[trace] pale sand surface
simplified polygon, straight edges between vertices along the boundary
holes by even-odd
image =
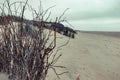
[[[60,76],[60,79],[56,78],[56,77],[53,71],[50,69],[49,73],[47,77],[47,80],[75,80],[75,79],[79,74],[80,76],[80,80],[120,80],[120,45],[120,38],[109,36],[94,34],[87,33],[83,33],[79,32],[76,36],[76,38],[74,39],[70,39],[70,41],[68,45],[62,48],[63,49],[58,52],[59,53],[57,54],[62,53],[62,55],[60,59],[59,60],[56,65],[61,65],[66,67],[66,69],[62,69],[56,68],[57,72],[69,71],[69,73],[64,74]],[[60,35],[58,35],[58,37],[62,37],[57,41],[57,45],[59,46],[61,45],[68,40],[68,37],[64,37]],[[6,78],[2,73],[2,77],[0,74],[0,80],[6,80]]]
[[[120,45],[120,38],[110,36],[100,35],[94,33],[94,34],[87,33],[83,33],[79,32],[76,37],[75,39],[71,39],[68,45],[62,48],[62,50],[58,52],[63,54],[62,55],[62,56],[57,63],[57,65],[61,65],[67,67],[65,71],[65,69],[57,69],[58,72],[67,71],[69,71],[70,72],[63,75],[59,76],[61,77],[60,80],[76,80],[75,79],[79,74],[80,76],[80,80],[120,80]],[[58,80],[55,75],[54,72],[53,73],[51,69],[47,78],[47,80]],[[68,39],[66,38],[65,37],[57,41],[58,45],[62,44],[62,42],[66,42],[64,41]]]
[[[6,74],[0,73],[0,80],[8,80],[8,76]]]

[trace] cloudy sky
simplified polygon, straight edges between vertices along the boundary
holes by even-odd
[[[61,15],[63,11],[67,8],[69,8],[69,9],[65,14],[63,17],[63,18],[66,17],[69,22],[70,23],[74,26],[72,28],[81,30],[85,30],[100,31],[98,30],[107,31],[120,31],[120,0],[42,0],[42,4],[44,9],[46,9],[51,6],[56,5],[55,7],[51,9],[52,15],[51,14],[51,19],[54,20],[54,18]],[[29,2],[33,7],[37,9],[39,5],[39,1],[37,0],[29,0]],[[29,18],[31,17],[29,15],[25,15]],[[64,24],[67,26],[68,26],[68,24]]]
[[[44,0],[44,4],[47,6],[48,4],[48,6],[56,4],[55,5],[57,6],[53,9],[57,12],[55,12],[56,15],[60,15],[61,12],[67,8],[71,8],[66,12],[66,15],[65,15],[70,23],[74,26],[75,29],[84,30],[103,30],[112,31],[112,30],[116,31],[120,31],[120,0]]]

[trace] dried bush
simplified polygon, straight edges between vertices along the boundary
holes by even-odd
[[[0,5],[1,12],[2,12],[0,20],[0,72],[4,72],[8,74],[10,80],[45,80],[49,68],[52,68],[55,72],[57,76],[61,75],[62,73],[61,74],[57,74],[57,73],[55,70],[54,65],[60,57],[62,55],[60,55],[56,57],[56,55],[55,53],[51,62],[48,61],[51,56],[52,53],[53,55],[53,51],[56,46],[56,28],[53,26],[49,26],[53,29],[46,30],[44,27],[45,24],[43,20],[46,13],[50,8],[47,9],[47,10],[40,13],[39,11],[37,14],[37,11],[27,4],[28,0],[25,2],[18,2],[10,3],[9,0],[5,0],[7,1]],[[35,17],[32,18],[36,18],[37,16],[38,21],[32,21],[32,22],[24,18],[24,15],[25,9],[27,6],[35,16]],[[15,6],[17,5],[15,4],[23,4],[23,6],[19,9],[22,11],[17,11],[13,13],[11,6]],[[61,19],[62,15],[61,15],[59,19],[56,18],[56,24]],[[56,66],[58,67],[65,68],[61,66],[60,66]],[[50,17],[48,16],[45,20],[46,20]],[[6,10],[8,10],[8,13],[6,13]],[[17,10],[16,6],[15,10]],[[49,35],[53,34],[52,35],[52,36]],[[19,13],[20,15],[17,14]],[[65,73],[64,71],[63,73]]]

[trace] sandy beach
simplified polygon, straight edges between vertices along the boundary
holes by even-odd
[[[92,35],[89,31],[89,33],[78,32],[75,39],[70,39],[70,41],[68,45],[63,47],[63,48],[58,52],[62,54],[62,56],[59,60],[56,65],[61,65],[66,67],[66,69],[61,69],[57,68],[57,70],[60,74],[60,72],[69,71],[69,72],[60,76],[60,79],[58,79],[52,70],[50,70],[48,76],[47,75],[47,80],[76,80],[76,77],[80,76],[80,80],[119,80],[120,78],[120,68],[119,70],[120,64],[120,38],[118,37],[108,35],[104,35],[104,33],[101,34],[103,35],[92,33]],[[59,39],[57,43],[59,47],[59,45],[60,45],[68,39],[69,38],[64,37],[60,39]]]
[[[109,36],[105,35],[102,34],[102,35],[88,33],[78,32],[75,39],[70,39],[70,41],[67,46],[62,47],[58,54],[62,54],[61,58],[60,58],[56,64],[58,66],[65,66],[66,68],[67,69],[56,68],[57,72],[59,73],[68,71],[69,72],[62,75],[60,75],[60,79],[58,79],[52,69],[50,69],[48,74],[47,76],[47,80],[76,80],[76,79],[79,75],[80,79],[81,80],[119,80],[120,78],[120,42],[120,38],[118,37]],[[57,47],[65,43],[69,38],[58,34]],[[6,79],[5,75],[3,78],[3,74],[1,75],[0,76],[0,80],[6,80],[5,77]]]

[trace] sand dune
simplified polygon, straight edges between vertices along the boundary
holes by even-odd
[[[57,69],[58,72],[67,71],[69,71],[70,72],[63,75],[59,76],[61,77],[60,80],[75,80],[75,79],[79,74],[80,76],[80,80],[119,80],[120,78],[120,43],[120,38],[111,36],[107,36],[103,34],[101,35],[96,34],[86,33],[79,32],[75,39],[71,39],[68,45],[62,48],[62,50],[58,52],[61,53],[62,53],[62,57],[60,59],[57,63],[57,65],[62,65],[68,68],[65,69],[67,70]],[[47,80],[58,80],[54,74],[52,70],[51,69],[47,78]],[[64,38],[58,40],[58,45],[60,45],[68,39],[64,37]]]

